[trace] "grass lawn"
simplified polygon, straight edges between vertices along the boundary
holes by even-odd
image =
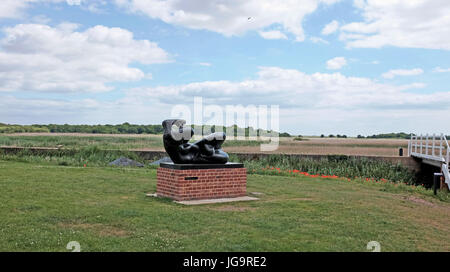
[[[230,203],[196,206],[183,206],[166,199],[145,197],[145,193],[156,191],[156,169],[131,169],[103,167],[72,167],[43,164],[0,161],[0,251],[67,251],[66,246],[69,241],[79,241],[82,251],[367,251],[366,246],[369,241],[379,241],[382,251],[450,251],[450,204],[424,194],[415,193],[389,184],[365,184],[361,182],[304,177],[257,175],[248,175],[248,192],[262,192],[258,201]]]

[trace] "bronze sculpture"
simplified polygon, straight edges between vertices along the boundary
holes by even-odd
[[[194,134],[193,130],[190,126],[186,127],[184,126],[187,121],[180,119],[169,119],[163,121],[162,124],[164,129],[163,140],[165,149],[168,154],[174,163],[179,164],[223,164],[227,163],[229,158],[227,153],[222,150],[221,146],[226,138],[225,133],[221,132],[213,133],[194,143],[188,143]]]

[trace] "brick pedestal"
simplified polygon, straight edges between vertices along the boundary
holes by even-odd
[[[241,163],[229,163],[222,165],[218,165],[210,164],[204,165],[161,163],[157,171],[157,196],[168,197],[177,201],[207,199],[226,198],[246,196],[246,170]]]

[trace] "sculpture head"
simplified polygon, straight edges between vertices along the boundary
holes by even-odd
[[[184,127],[186,121],[181,119],[167,119],[169,120],[165,120],[161,123],[164,129],[163,139],[166,144],[166,141],[171,143],[175,145],[176,144],[180,144],[187,143],[192,137],[194,133],[193,129],[190,127]]]

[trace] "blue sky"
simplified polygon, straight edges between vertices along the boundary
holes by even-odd
[[[311,135],[336,133],[352,135],[388,132],[450,132],[450,122],[441,120],[450,118],[450,18],[450,2],[439,0],[400,0],[396,1],[366,0],[221,1],[137,0],[33,0],[13,1],[7,0],[1,3],[0,22],[0,122],[25,124],[46,123],[97,124],[130,122],[144,124],[155,124],[170,116],[171,108],[177,104],[192,105],[194,96],[203,96],[205,104],[280,105],[280,130],[296,134]]]

